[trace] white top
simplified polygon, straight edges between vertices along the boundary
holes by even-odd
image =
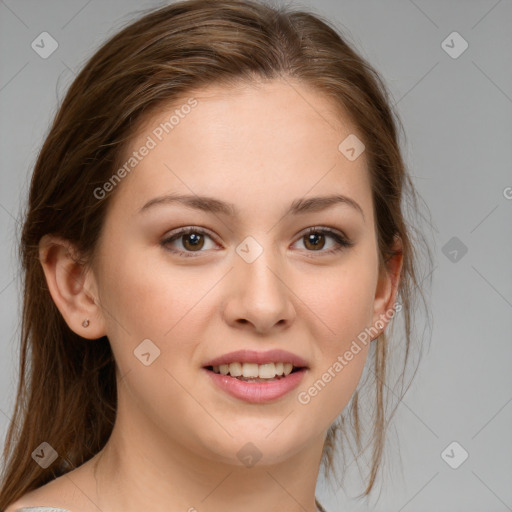
[[[42,506],[39,506],[35,507],[25,507],[17,509],[13,512],[72,512],[67,509],[52,507]],[[323,508],[320,504],[319,509],[323,512],[325,512]]]
[[[52,507],[42,506],[39,506],[35,507],[25,507],[17,509],[13,512],[72,512],[67,509]]]
[[[34,507],[25,507],[17,509],[13,512],[72,512],[67,509],[54,507],[41,506],[38,506]],[[321,505],[317,502],[318,509],[322,512],[326,512],[325,511]]]

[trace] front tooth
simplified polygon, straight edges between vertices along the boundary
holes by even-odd
[[[281,362],[277,363],[275,363],[275,372],[277,376],[283,375],[284,370],[283,363]]]
[[[242,368],[243,373],[243,377],[250,378],[257,378],[259,375],[258,364],[254,363],[243,363]]]
[[[239,362],[236,362],[229,364],[229,372],[232,377],[235,377],[242,376],[242,366]]]
[[[276,374],[275,365],[274,363],[269,363],[265,364],[259,365],[259,378],[274,378]]]
[[[290,374],[293,368],[293,364],[291,363],[284,363],[283,368],[284,374],[285,376]]]
[[[227,375],[229,371],[229,365],[225,364],[221,364],[219,367],[220,373],[223,375]]]

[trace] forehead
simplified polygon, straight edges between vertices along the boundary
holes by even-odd
[[[140,206],[155,195],[172,192],[213,196],[242,205],[264,207],[266,202],[315,194],[336,192],[357,196],[360,203],[369,202],[369,184],[364,153],[354,161],[347,159],[339,148],[341,142],[352,135],[362,138],[356,126],[339,105],[312,87],[286,79],[233,86],[211,86],[193,91],[171,104],[160,106],[147,115],[139,126],[124,156],[125,161],[145,146],[150,148],[123,180],[122,186],[125,190],[119,194],[126,205]]]

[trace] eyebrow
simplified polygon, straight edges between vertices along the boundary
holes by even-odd
[[[235,205],[208,196],[188,195],[166,195],[153,198],[146,203],[140,208],[139,213],[145,212],[158,205],[165,205],[178,203],[190,208],[210,213],[221,214],[232,217],[238,217],[238,212]],[[349,206],[356,210],[365,218],[363,210],[359,204],[352,198],[339,194],[315,197],[309,198],[298,198],[292,202],[286,214],[292,214],[294,215],[322,211],[337,204],[344,204]]]

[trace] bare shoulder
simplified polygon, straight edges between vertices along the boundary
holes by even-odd
[[[5,512],[20,512],[20,508],[24,512],[29,510],[34,507],[47,507],[58,510],[61,509],[71,512],[80,512],[75,508],[69,508],[71,504],[67,498],[70,490],[66,486],[66,484],[61,477],[25,494],[19,499],[10,505]]]
[[[91,502],[86,498],[90,491],[89,484],[84,473],[77,468],[69,473],[61,476],[34,490],[27,493],[8,507],[4,512],[91,512]],[[98,511],[94,506],[94,512]]]

